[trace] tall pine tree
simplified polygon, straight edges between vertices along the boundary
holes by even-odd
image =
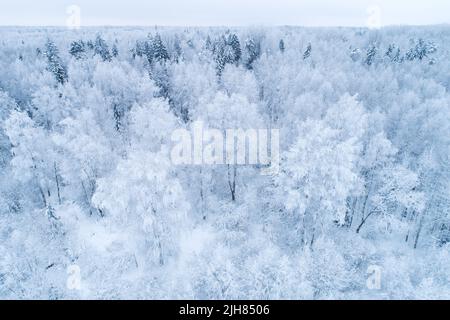
[[[49,39],[46,44],[44,54],[47,58],[47,62],[48,64],[47,68],[55,77],[58,83],[63,84],[68,80],[68,76],[66,67],[64,66],[62,61],[59,55],[59,51],[55,44]]]

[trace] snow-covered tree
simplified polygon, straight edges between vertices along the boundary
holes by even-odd
[[[45,55],[47,59],[48,69],[53,74],[55,78],[58,83],[63,84],[68,80],[66,67],[63,63],[59,55],[59,51],[56,45],[49,39],[46,44],[45,49],[44,55]]]
[[[71,55],[75,57],[77,59],[82,59],[86,57],[86,45],[84,41],[82,40],[78,41],[75,41],[71,43],[69,51]]]
[[[95,38],[94,51],[95,55],[99,55],[103,61],[111,61],[112,57],[109,47],[105,40],[100,36],[102,35],[97,35],[96,40]]]

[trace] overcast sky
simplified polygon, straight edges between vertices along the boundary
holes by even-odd
[[[0,0],[0,25],[55,26],[65,26],[69,16],[66,9],[71,5],[76,5],[81,9],[81,26],[106,25],[142,25],[151,26],[155,25],[192,26],[222,25],[229,26],[262,25],[337,26],[366,26],[368,21],[378,21],[382,25],[416,25],[450,23],[450,0],[380,0],[376,1],[366,0],[163,0],[159,1],[151,0]],[[369,9],[375,6],[380,9]]]

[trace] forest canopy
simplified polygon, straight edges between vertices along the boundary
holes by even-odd
[[[412,299],[450,299],[450,27],[394,27],[372,30],[361,28],[83,28],[77,31],[58,28],[0,28],[0,244],[0,299]],[[260,165],[174,165],[171,160],[172,134],[177,129],[191,130],[197,120],[214,129],[279,129],[280,169],[276,174],[262,175]]]

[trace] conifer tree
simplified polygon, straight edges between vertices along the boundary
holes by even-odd
[[[105,40],[99,35],[97,35],[94,47],[94,50],[95,54],[100,56],[103,60],[104,61],[110,61],[112,60],[112,56],[110,52],[109,48]]]
[[[283,53],[285,50],[285,44],[283,39],[282,38],[279,42],[279,50]]]
[[[236,34],[230,34],[228,38],[228,45],[231,46],[232,50],[234,54],[234,63],[238,63],[240,61],[242,54],[242,53],[239,40]]]
[[[59,55],[59,51],[55,44],[49,39],[46,44],[45,55],[47,58],[47,64],[48,64],[47,68],[55,77],[58,83],[63,84],[68,80],[67,70],[62,61]]]
[[[365,62],[368,66],[370,66],[374,63],[377,52],[377,48],[376,46],[372,44],[367,51]]]
[[[152,39],[152,49],[153,57],[154,57],[156,61],[163,62],[169,60],[169,55],[167,50],[164,44],[163,43],[161,38],[159,34],[155,34],[157,35]]]
[[[69,53],[78,60],[82,59],[86,57],[86,45],[84,41],[82,40],[78,41],[73,41],[69,50]]]
[[[118,49],[116,44],[113,44],[111,51],[113,57],[117,57],[119,54]]]
[[[311,43],[309,43],[306,50],[303,55],[303,59],[305,60],[310,57],[312,49]]]
[[[256,42],[252,39],[248,39],[246,42],[245,46],[247,54],[247,59],[245,63],[246,68],[252,71],[254,62],[258,59],[261,53],[261,51],[260,42]]]

